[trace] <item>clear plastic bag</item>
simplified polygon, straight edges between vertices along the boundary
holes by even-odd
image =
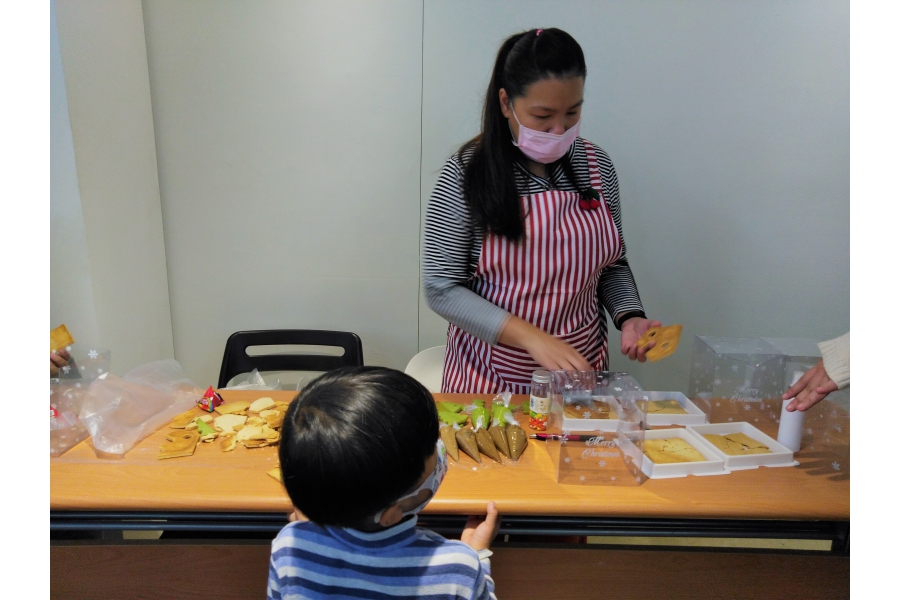
[[[84,398],[90,382],[108,372],[112,353],[107,350],[83,349],[74,345],[67,349],[71,356],[69,364],[61,368],[58,377],[50,379],[50,457],[58,457],[88,437],[89,433],[78,417]]]
[[[191,408],[204,392],[185,375],[179,364],[173,360],[162,360],[137,367],[120,378],[113,375],[108,375],[97,379],[90,385],[82,403],[79,418],[90,434],[95,448],[102,454],[122,455],[143,439],[164,425],[175,416]]]
[[[227,386],[223,389],[232,390],[258,390],[262,391],[267,390],[278,390],[281,382],[277,379],[272,383],[267,384],[257,369],[253,369],[253,371],[249,373],[247,380],[238,384]]]

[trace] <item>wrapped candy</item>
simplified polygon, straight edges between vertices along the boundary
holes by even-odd
[[[482,407],[472,412],[471,416],[475,434],[475,438],[478,449],[484,454],[499,463],[501,460],[496,446],[491,435],[488,433],[487,426],[489,419],[488,411]]]
[[[451,426],[445,423],[441,423],[439,431],[440,431],[440,436],[444,444],[448,454],[456,461],[459,462],[459,451],[455,433],[459,426],[455,425]]]
[[[469,427],[463,427],[456,431],[455,435],[458,446],[461,449],[480,464],[482,463],[475,438],[475,432]]]
[[[439,412],[441,411],[453,413],[458,413],[462,411],[463,405],[457,403],[444,401],[436,402],[437,408]]]
[[[489,431],[491,437],[497,450],[506,457],[510,458],[510,452],[506,432],[502,425],[502,421],[498,419],[494,419],[491,424]]]
[[[510,423],[507,427],[506,430],[510,453],[510,457],[515,461],[522,455],[528,443],[527,435],[519,425]]]
[[[199,407],[206,412],[214,412],[215,408],[225,402],[220,395],[210,386],[203,396],[198,402]]]
[[[451,412],[442,411],[438,411],[438,416],[440,421],[449,425],[461,425],[465,424],[468,419],[468,415],[464,414],[459,414]]]

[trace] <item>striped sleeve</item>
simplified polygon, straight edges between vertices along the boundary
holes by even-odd
[[[270,556],[269,573],[267,591],[267,600],[281,600],[282,596],[280,590],[277,573],[275,565],[274,558]]]
[[[462,186],[462,165],[460,156],[456,154],[444,166],[432,193],[426,214],[423,247],[423,284],[428,305],[435,312],[454,325],[489,344],[496,344],[509,313],[470,290],[466,285],[475,272],[480,251],[482,234],[473,224],[463,197]]]
[[[598,298],[601,304],[614,319],[617,314],[633,311],[643,311],[643,307],[632,271],[626,257],[626,248],[623,234],[618,181],[614,166],[607,153],[597,146],[593,145],[596,155],[601,178],[604,188],[604,196],[622,241],[622,255],[616,262],[604,269],[598,285]]]

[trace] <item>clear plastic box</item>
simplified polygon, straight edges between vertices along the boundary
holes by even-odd
[[[713,407],[723,402],[740,403],[757,406],[766,399],[776,399],[780,403],[782,393],[786,390],[783,386],[785,357],[772,345],[759,338],[728,338],[704,336],[695,336],[688,395],[709,417],[712,423],[718,420]]]
[[[702,424],[708,422],[708,416],[699,406],[679,392],[642,391],[644,392],[629,392],[625,397],[637,400],[645,400],[649,402],[670,401],[676,402],[685,410],[687,414],[653,414],[651,407],[647,408],[647,426],[665,426]]]
[[[557,370],[551,373],[551,420],[555,420],[558,428],[573,431],[617,431],[619,424],[618,408],[621,404],[619,400],[627,394],[641,390],[640,386],[632,376],[624,372],[570,371]]]
[[[551,375],[551,413],[547,433],[555,438],[544,441],[530,440],[534,443],[546,443],[551,458],[556,465],[557,482],[562,484],[632,486],[640,485],[646,478],[641,469],[643,438],[646,427],[646,402],[623,398],[625,394],[640,389],[636,381],[628,374],[590,371],[553,371]],[[579,403],[596,408],[598,402],[604,402],[603,406],[612,418],[578,418],[566,415],[565,408]]]

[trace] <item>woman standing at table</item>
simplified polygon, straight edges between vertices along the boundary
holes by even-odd
[[[540,368],[553,369],[604,370],[608,369],[606,309],[621,332],[621,351],[633,360],[643,361],[652,344],[638,350],[636,343],[648,327],[661,324],[646,318],[625,253],[615,170],[605,151],[578,136],[586,71],[582,48],[569,34],[558,29],[536,29],[508,37],[499,50],[485,100],[481,133],[465,144],[446,162],[433,192],[426,216],[424,244],[424,283],[429,307],[450,322],[441,392],[462,393],[528,392],[532,372]]]

